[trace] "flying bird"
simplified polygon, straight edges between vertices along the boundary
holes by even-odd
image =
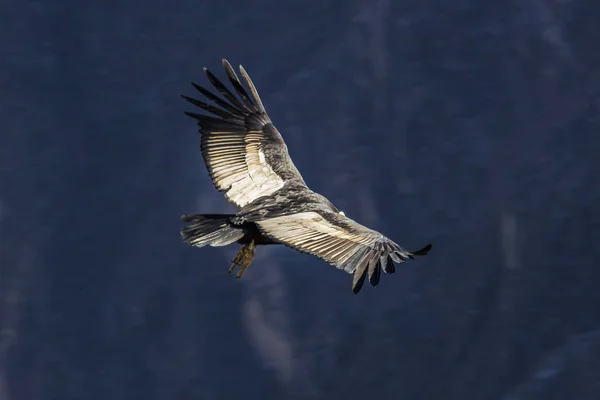
[[[309,189],[290,157],[285,142],[266,112],[255,86],[244,68],[240,65],[239,70],[248,90],[244,86],[229,62],[223,58],[222,63],[233,90],[228,89],[215,75],[204,67],[203,71],[220,96],[192,82],[192,86],[205,97],[203,101],[183,95],[184,99],[206,112],[202,114],[191,112],[184,113],[197,121],[200,134],[200,149],[211,179],[217,190],[223,192],[227,199],[239,207],[237,214],[188,214],[181,217],[186,224],[181,230],[182,241],[193,246],[225,246],[236,242],[242,245],[229,268],[230,273],[238,266],[237,278],[241,277],[253,260],[256,246],[280,244],[317,257],[353,276],[352,291],[358,294],[366,278],[374,287],[378,284],[382,273],[395,273],[395,265],[417,256],[425,255],[431,248],[431,243],[417,251],[408,251],[383,235],[362,225],[347,217],[325,197]]]

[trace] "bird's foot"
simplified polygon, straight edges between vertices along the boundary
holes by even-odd
[[[233,260],[228,272],[232,273],[236,266],[239,266],[240,268],[236,275],[236,278],[241,278],[244,273],[251,263],[254,257],[255,245],[254,240],[249,244],[244,244]]]

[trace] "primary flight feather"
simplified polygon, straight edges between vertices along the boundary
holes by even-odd
[[[311,254],[348,273],[353,274],[352,291],[358,294],[366,278],[374,286],[379,283],[381,273],[395,273],[395,264],[402,263],[416,255],[425,255],[431,248],[430,243],[419,251],[410,252],[378,232],[370,229],[348,218],[323,196],[309,189],[289,156],[285,142],[267,114],[255,86],[244,68],[240,66],[240,73],[249,92],[227,60],[223,59],[223,66],[234,92],[204,67],[205,74],[220,96],[194,83],[194,87],[212,104],[186,96],[182,97],[208,114],[184,112],[199,123],[201,152],[214,186],[241,209],[235,214],[199,214],[183,215],[182,220],[188,224],[181,229],[183,241],[193,246],[224,246],[236,242],[242,245],[229,270],[239,266],[238,278],[250,266],[257,245],[282,244],[304,253]]]

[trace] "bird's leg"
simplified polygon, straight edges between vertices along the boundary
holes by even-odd
[[[245,251],[246,245],[243,245],[236,255],[228,271],[230,274],[234,270],[236,266],[240,266],[240,268],[243,264],[245,253]]]
[[[250,241],[252,243],[243,245],[235,257],[229,269],[229,274],[234,270],[237,265],[241,268],[236,275],[236,278],[241,278],[246,269],[249,267],[254,257],[255,248],[256,246],[254,241]]]

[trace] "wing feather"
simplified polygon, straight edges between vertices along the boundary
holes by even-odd
[[[380,256],[373,250],[370,255],[368,266],[368,278],[370,283],[374,286],[378,284],[380,279],[381,269],[379,262]]]
[[[182,99],[183,98],[192,104],[216,115],[222,118],[228,118],[232,115],[228,112],[219,108],[206,103],[199,100],[194,99],[184,95],[182,95]],[[236,118],[239,122],[243,122],[243,118]]]
[[[216,104],[228,111],[232,116],[239,118],[244,119],[244,113],[239,110],[239,109],[224,101],[220,98],[208,90],[201,86],[194,83],[192,83],[192,86],[201,93],[208,99],[212,101]],[[227,119],[231,119],[230,115]]]
[[[202,68],[211,83],[219,92],[219,93],[235,107],[239,110],[243,109],[248,112],[252,112],[253,111],[241,103],[238,99],[218,78],[211,72],[206,68]]]
[[[369,229],[342,215],[329,211],[308,211],[294,214],[279,216],[258,221],[256,223],[264,234],[276,240],[297,250],[314,255],[342,270],[354,274],[353,283],[353,290],[356,294],[361,288],[367,276],[372,286],[379,284],[381,272],[394,273],[394,265],[392,260],[403,262],[419,252],[411,252],[404,249],[378,232]],[[423,254],[427,252],[431,245],[427,245]]]
[[[242,75],[247,85],[250,89],[254,98],[257,103],[257,106],[259,111],[264,113],[265,111],[264,107],[257,90],[245,69],[240,64],[239,68]]]
[[[242,99],[247,110],[253,112],[259,112],[259,110],[250,98],[245,89],[238,78],[234,70],[228,61],[224,59],[223,64],[230,81],[234,87],[236,91]]]
[[[291,161],[284,141],[266,113],[262,102],[255,87],[246,71],[240,65],[240,72],[249,90],[247,91],[228,61],[224,59],[223,65],[229,81],[233,87],[233,91],[229,89],[212,73],[204,68],[205,75],[222,98],[193,82],[193,86],[213,104],[186,96],[181,96],[190,103],[211,114],[207,115],[190,112],[184,113],[197,121],[200,128],[202,154],[210,176],[216,188],[224,193],[227,199],[241,207],[245,206],[260,197],[271,195],[283,187],[287,181],[293,180],[304,186],[304,181]]]

